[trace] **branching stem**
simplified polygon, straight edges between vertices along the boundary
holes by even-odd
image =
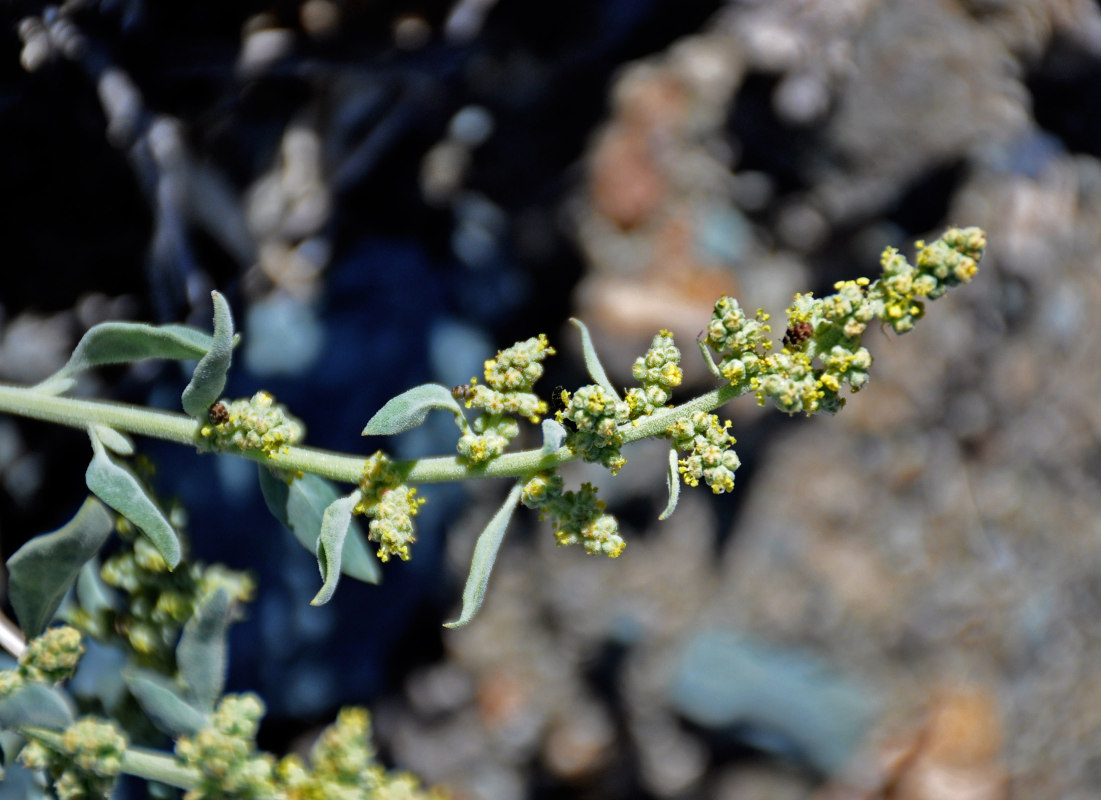
[[[203,448],[203,441],[199,435],[200,424],[188,415],[115,402],[50,395],[24,387],[0,384],[0,411],[83,429],[92,424],[104,425],[121,431]],[[578,455],[563,447],[549,456],[538,449],[504,454],[486,464],[473,467],[464,463],[456,456],[433,457],[394,463],[397,468],[407,470],[406,480],[411,483],[450,482],[482,477],[521,477],[575,460]],[[235,454],[285,470],[307,472],[344,483],[358,483],[366,456],[356,456],[312,447],[292,446],[284,452],[268,455],[260,451],[231,449]],[[700,411],[712,411],[735,397],[739,391],[728,385],[711,391],[681,405],[661,410],[621,429],[625,444],[660,434],[676,420]]]
[[[122,772],[140,778],[166,784],[187,790],[199,787],[201,777],[198,769],[180,764],[171,754],[131,746],[122,754]],[[57,753],[67,752],[62,743],[62,733],[40,728],[21,728],[24,734]]]

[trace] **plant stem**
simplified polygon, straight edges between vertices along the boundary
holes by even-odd
[[[92,424],[104,425],[118,430],[204,449],[204,441],[199,435],[200,423],[187,415],[115,402],[50,395],[24,387],[0,384],[0,411],[83,429]],[[548,455],[537,449],[504,454],[484,465],[470,466],[455,456],[434,457],[394,463],[411,483],[449,482],[482,477],[521,477],[574,460],[579,456],[563,446],[556,452]],[[227,451],[282,470],[308,472],[340,482],[358,483],[366,456],[345,454],[313,447],[291,446],[284,451],[268,455],[262,451],[233,449]],[[738,388],[725,385],[678,406],[665,409],[620,428],[625,444],[660,434],[676,420],[700,411],[711,412],[739,394]]]
[[[180,764],[169,754],[144,748],[128,747],[122,756],[122,772],[137,777],[166,784],[187,790],[194,789],[199,786],[201,776],[197,769]],[[67,753],[62,743],[62,733],[40,728],[27,727],[21,729],[22,733],[46,747],[59,753]]]

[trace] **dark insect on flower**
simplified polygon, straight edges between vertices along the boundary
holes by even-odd
[[[462,384],[454,387],[451,391],[452,395],[457,399],[464,400],[468,400],[472,399],[474,392],[474,387],[470,384]]]
[[[211,423],[217,425],[225,423],[229,418],[229,413],[225,403],[218,401],[212,405],[208,411],[208,417]]]
[[[813,327],[810,322],[804,320],[796,323],[788,327],[782,340],[784,345],[790,347],[796,347],[808,339],[813,333]]]

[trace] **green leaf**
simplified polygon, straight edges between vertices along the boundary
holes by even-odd
[[[473,619],[483,602],[490,575],[500,546],[512,515],[520,499],[522,482],[517,482],[499,509],[479,536],[472,558],[470,571],[463,593],[463,607],[459,619],[446,623],[444,627],[453,628],[463,627]]]
[[[105,448],[119,455],[126,456],[132,456],[135,450],[132,440],[124,434],[114,429],[104,425],[94,424],[93,429]]]
[[[541,451],[544,455],[551,455],[557,452],[562,446],[568,434],[567,430],[559,423],[555,420],[551,419],[544,419],[541,424],[543,439],[543,443]]]
[[[680,487],[681,483],[679,469],[678,455],[675,447],[671,447],[668,455],[667,484],[669,498],[666,507],[659,517],[659,520],[664,520],[670,517],[675,510],[679,499]]]
[[[95,432],[90,429],[89,433],[92,441],[94,456],[86,471],[86,482],[90,491],[106,504],[139,528],[146,537],[152,542],[172,570],[179,563],[181,556],[180,544],[176,532],[138,480],[128,469],[111,459]]]
[[[82,566],[96,555],[112,532],[114,523],[103,505],[93,498],[88,498],[74,517],[57,531],[35,537],[24,544],[7,561],[10,600],[23,632],[30,639],[41,634],[59,607],[69,589],[75,582]]]
[[[352,519],[353,510],[361,498],[361,493],[357,490],[350,495],[336,500],[325,509],[322,520],[320,534],[317,544],[317,555],[323,586],[312,600],[311,605],[323,605],[331,599],[339,580],[344,542]]]
[[[73,715],[63,696],[57,691],[41,684],[31,683],[25,685],[7,697],[0,701],[0,729],[13,729],[21,727],[35,727],[53,730],[63,730],[73,723]]]
[[[266,504],[273,515],[291,531],[299,542],[312,554],[316,555],[325,510],[338,498],[337,491],[328,481],[309,473],[295,479],[289,484],[265,466],[259,465],[260,487]],[[345,575],[364,582],[376,584],[381,581],[382,573],[376,557],[367,546],[365,537],[357,521],[353,518],[349,525],[348,534],[344,540],[339,570]]]
[[[597,355],[588,329],[581,321],[575,318],[569,320],[580,330],[584,360],[589,374],[593,381],[618,401],[621,399],[618,393],[609,380]]]
[[[226,635],[229,622],[229,599],[224,589],[219,588],[196,611],[190,620],[185,624],[176,652],[176,658],[180,680],[187,688],[189,695],[201,709],[208,711],[212,710],[223,689],[226,669]]]
[[[175,683],[157,673],[142,669],[133,671],[123,671],[123,677],[131,693],[138,702],[145,714],[159,730],[173,737],[193,734],[205,727],[208,723],[207,716],[184,699]]]
[[[466,431],[467,425],[462,407],[447,388],[439,384],[424,384],[408,390],[388,401],[369,421],[361,435],[396,435],[421,425],[432,410],[441,410],[451,412],[460,431]]]
[[[100,565],[97,558],[93,558],[84,564],[80,569],[76,582],[76,593],[77,603],[84,612],[94,617],[101,613],[118,607],[117,597],[113,589],[104,582],[100,575]]]
[[[175,324],[156,326],[142,323],[106,322],[94,326],[84,334],[67,363],[55,374],[38,385],[51,393],[60,393],[72,385],[71,377],[87,369],[102,365],[134,362],[149,358],[181,360],[201,359],[211,349],[212,339],[209,335],[190,327]]]
[[[697,344],[702,357],[709,371],[714,377],[725,380],[722,375],[718,367],[715,363],[710,350],[704,338],[697,338]]]
[[[191,380],[182,395],[182,404],[185,412],[193,418],[205,418],[211,405],[219,399],[225,387],[227,373],[231,363],[234,341],[233,322],[229,306],[223,295],[215,291],[211,293],[214,306],[214,332],[210,349],[200,360],[195,369]]]

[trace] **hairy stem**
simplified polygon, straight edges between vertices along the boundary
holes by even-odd
[[[181,764],[170,754],[144,748],[128,747],[122,756],[122,772],[143,779],[155,781],[187,790],[198,788],[200,781],[200,774],[198,770]],[[22,733],[46,747],[59,753],[67,753],[62,743],[62,733],[45,729],[28,727],[21,729]]]
[[[199,433],[200,423],[187,415],[115,402],[48,395],[29,388],[0,384],[0,411],[83,429],[92,424],[104,425],[118,430],[206,449]],[[472,467],[455,456],[434,457],[394,463],[397,468],[405,470],[407,481],[413,483],[449,482],[481,477],[519,477],[555,467],[579,457],[565,446],[549,455],[538,449],[504,454],[486,464]],[[230,449],[226,451],[285,470],[307,472],[345,483],[358,483],[366,456],[345,454],[313,447],[291,446],[285,451],[269,455],[260,451]],[[625,444],[660,434],[676,420],[700,411],[710,412],[732,399],[740,392],[728,384],[678,406],[664,409],[621,428]]]

